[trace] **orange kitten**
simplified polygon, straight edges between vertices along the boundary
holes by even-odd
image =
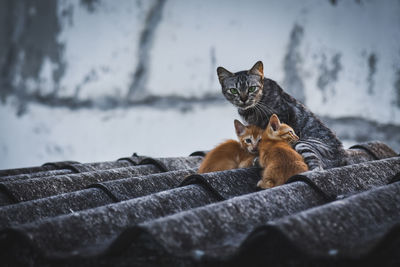
[[[269,123],[262,136],[262,140],[259,147],[259,160],[260,166],[264,168],[262,174],[262,178],[256,185],[264,189],[284,184],[290,177],[296,174],[307,171],[308,167],[301,155],[296,152],[289,143],[296,142],[299,138],[291,127],[284,123],[281,123],[277,115],[273,114],[270,119]]]
[[[251,167],[254,159],[257,155],[258,151],[258,145],[260,141],[263,130],[261,128],[252,125],[248,126],[243,125],[240,121],[236,120],[234,122],[236,133],[240,142],[233,140],[228,140],[219,145],[209,152],[207,154],[200,166],[198,173],[202,173],[226,170],[230,169]]]

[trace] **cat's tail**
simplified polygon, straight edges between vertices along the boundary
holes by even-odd
[[[322,141],[318,139],[312,138],[307,139],[298,141],[294,147],[297,152],[303,156],[304,160],[308,166],[310,170],[322,170],[328,168],[345,165],[345,162],[343,162],[344,155],[342,147],[337,148],[333,148]]]

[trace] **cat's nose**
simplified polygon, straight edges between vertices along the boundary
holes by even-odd
[[[241,95],[240,98],[243,103],[245,103],[246,102],[248,98],[247,95]]]

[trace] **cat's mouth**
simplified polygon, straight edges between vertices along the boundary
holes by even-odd
[[[254,154],[258,154],[258,149],[249,149],[249,151],[248,149],[249,153]]]
[[[242,110],[247,110],[252,108],[257,104],[255,103],[249,103],[245,104],[241,104],[235,105]]]

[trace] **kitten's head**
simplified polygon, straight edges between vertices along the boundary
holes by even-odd
[[[242,147],[250,153],[255,154],[257,155],[259,142],[260,142],[263,131],[262,129],[256,126],[252,125],[244,126],[240,121],[236,120],[234,120],[234,124],[236,132],[237,135],[239,140]]]
[[[284,123],[281,123],[277,115],[273,114],[270,118],[268,125],[263,134],[263,138],[266,139],[280,141],[284,141],[289,143],[293,143],[299,140],[299,138],[295,133],[293,129],[288,125]]]
[[[241,71],[236,73],[232,73],[222,67],[218,67],[217,70],[219,81],[222,87],[222,91],[225,97],[234,105],[241,109],[247,109],[252,107],[256,105],[262,96],[263,82],[264,77],[263,72],[263,63],[259,60],[250,70],[246,71]]]

